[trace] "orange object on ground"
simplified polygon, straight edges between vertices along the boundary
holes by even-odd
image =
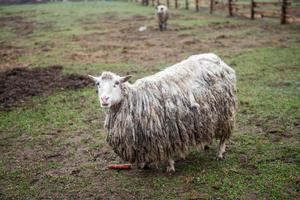
[[[110,169],[131,169],[132,167],[132,165],[130,164],[112,164],[107,167]]]

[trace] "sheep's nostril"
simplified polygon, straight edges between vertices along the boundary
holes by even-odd
[[[102,102],[106,103],[108,101],[109,97],[104,96],[102,97],[101,98]]]

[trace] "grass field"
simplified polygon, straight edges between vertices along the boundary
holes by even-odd
[[[198,53],[215,52],[236,70],[238,81],[238,91],[239,107],[235,131],[227,150],[226,159],[222,161],[216,161],[216,143],[206,152],[191,152],[187,159],[176,162],[177,171],[173,174],[165,173],[165,168],[147,170],[111,171],[106,169],[108,164],[121,162],[106,143],[103,125],[104,113],[100,108],[94,86],[75,90],[57,90],[46,95],[31,97],[9,109],[0,109],[0,199],[194,199],[300,199],[300,24],[292,24],[280,26],[278,20],[258,20],[254,21],[182,10],[171,10],[171,18],[167,32],[159,32],[153,15],[154,11],[152,7],[144,7],[134,3],[116,2],[90,2],[88,3],[56,3],[29,5],[0,6],[0,70],[5,71],[16,67],[27,68],[46,67],[54,65],[62,65],[64,74],[100,74],[104,69],[123,74],[132,74],[135,79],[154,73],[184,59],[190,55]],[[138,32],[138,28],[144,25],[148,26],[146,32]]]

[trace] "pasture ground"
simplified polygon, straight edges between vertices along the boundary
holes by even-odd
[[[221,14],[212,15],[182,10],[171,10],[171,18],[167,32],[159,32],[153,15],[154,11],[152,7],[144,7],[134,3],[116,2],[90,2],[88,3],[58,3],[31,5],[0,6],[0,89],[1,93],[0,132],[0,199],[208,199],[300,199],[300,65],[300,24],[279,25],[277,20],[250,20],[227,17]],[[57,65],[63,66],[60,80],[72,76],[94,74],[100,74],[104,69],[123,74],[132,74],[135,79],[151,74],[182,60],[191,55],[205,52],[215,52],[237,71],[238,87],[239,109],[235,131],[224,161],[215,160],[216,143],[206,152],[193,151],[186,159],[176,163],[177,171],[173,174],[165,173],[165,168],[147,170],[111,171],[106,169],[108,164],[121,162],[106,144],[103,123],[104,113],[99,107],[94,87],[64,87],[58,84],[51,87],[36,88],[40,92],[31,91],[10,105],[6,101],[10,94],[7,85],[8,75],[17,77],[16,73],[6,71],[18,67],[27,72],[36,68],[41,71],[30,78],[40,80],[40,85],[51,83],[51,76],[42,72],[50,66]],[[138,32],[138,27],[147,25],[146,32]],[[19,83],[19,89],[28,83],[25,78],[25,84]]]

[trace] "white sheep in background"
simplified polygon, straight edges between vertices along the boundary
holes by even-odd
[[[234,125],[237,101],[236,94],[236,82],[235,71],[223,62],[219,57],[214,54],[201,54],[192,56],[181,62],[153,75],[137,80],[133,85],[127,82],[130,76],[122,77],[110,72],[105,72],[99,77],[89,76],[96,82],[101,106],[106,109],[106,113],[105,126],[108,132],[107,141],[112,148],[123,160],[143,166],[151,164],[158,164],[164,162],[169,163],[167,171],[175,171],[174,163],[174,159],[183,158],[187,155],[192,148],[197,147],[203,148],[207,144],[211,144],[214,137],[220,140],[219,146],[218,157],[222,159],[225,151],[225,142],[230,138]]]
[[[160,31],[166,30],[167,28],[167,23],[169,15],[168,12],[168,8],[164,5],[158,5],[156,8],[156,16],[157,18]]]

